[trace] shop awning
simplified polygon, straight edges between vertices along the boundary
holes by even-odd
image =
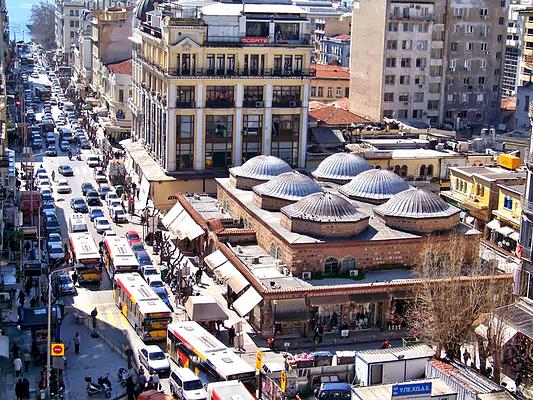
[[[275,321],[303,321],[309,319],[309,312],[306,301],[303,297],[298,299],[289,299],[277,300],[275,306]]]
[[[188,316],[191,320],[199,322],[204,321],[228,320],[228,316],[222,307],[218,303],[213,296],[207,295],[202,296],[190,296],[185,304],[185,308]]]
[[[232,276],[236,273],[238,273],[238,272],[234,266],[228,261],[227,261],[216,269],[214,272],[216,277],[220,280],[225,282]]]
[[[321,306],[330,305],[345,304],[349,303],[350,300],[348,296],[324,296],[320,297],[311,297],[309,298],[310,302],[310,305],[314,307]]]
[[[515,241],[518,242],[520,238],[520,233],[516,231],[513,231],[509,236],[510,239]]]
[[[501,344],[502,346],[510,341],[518,332],[517,330],[505,324],[500,324],[502,332],[501,333]],[[487,332],[488,328],[486,324],[481,324],[475,328],[475,333],[483,338],[487,339]],[[498,324],[497,322],[494,323]]]
[[[510,327],[516,330],[529,338],[533,338],[533,310],[530,305],[525,302],[519,301],[516,303],[498,308],[494,311],[495,315],[506,323]]]
[[[235,293],[239,293],[244,289],[249,286],[249,282],[247,280],[241,273],[237,271],[237,273],[228,278],[227,283]]]
[[[486,224],[486,227],[491,230],[496,230],[500,228],[500,224],[499,220],[495,219],[492,220]]]
[[[474,224],[475,220],[475,218],[470,216],[467,216],[466,219],[466,223],[472,225]]]
[[[370,294],[352,295],[350,297],[350,301],[351,303],[362,304],[378,302],[383,301],[390,300],[390,295],[387,293],[378,293],[374,294]]]
[[[502,226],[498,228],[497,227],[496,231],[506,237],[507,237],[512,233],[514,232],[514,229],[510,227],[506,226]]]
[[[182,240],[187,238],[191,241],[204,234],[204,230],[196,223],[179,202],[172,207],[162,220],[163,225],[168,229],[171,234]]]
[[[252,287],[250,287],[236,300],[234,301],[233,306],[236,312],[242,317],[244,317],[250,312],[263,300],[259,293]]]
[[[216,250],[216,251],[212,253],[204,259],[205,264],[206,264],[211,271],[213,271],[228,260],[227,259],[222,253],[220,250]]]

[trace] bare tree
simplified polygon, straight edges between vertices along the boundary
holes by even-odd
[[[34,42],[41,45],[44,50],[52,50],[56,48],[55,39],[55,7],[53,3],[42,0],[41,2],[33,5],[31,9],[31,14],[29,22],[27,26]]]
[[[428,237],[413,270],[415,277],[421,280],[415,292],[416,299],[408,311],[408,319],[410,327],[421,338],[437,347],[437,356],[440,357],[443,350],[449,358],[460,359],[460,347],[475,340],[474,330],[481,317],[502,304],[503,296],[496,296],[496,294],[511,292],[512,276],[500,274],[496,271],[494,265],[481,263],[478,253],[480,244],[465,241],[463,237],[457,234],[448,239]]]

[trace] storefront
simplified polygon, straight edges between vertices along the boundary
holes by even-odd
[[[519,232],[519,228],[517,229],[510,225],[507,225],[505,222],[498,219],[493,219],[485,225],[489,232],[488,237],[491,244],[496,247],[500,248],[508,252],[513,253],[515,252],[520,236]]]

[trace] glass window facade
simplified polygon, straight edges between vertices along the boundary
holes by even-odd
[[[176,169],[180,170],[184,169],[185,170],[193,168],[194,150],[194,116],[178,115],[176,118]]]
[[[233,115],[206,115],[206,122],[205,155],[205,169],[224,169],[232,165],[233,123]]]
[[[252,158],[261,154],[262,146],[263,118],[263,115],[243,115],[242,150],[242,161],[244,162]]]
[[[295,114],[293,115],[272,115],[272,125],[271,154],[284,160],[293,167],[298,165],[298,151],[300,127],[300,114]]]

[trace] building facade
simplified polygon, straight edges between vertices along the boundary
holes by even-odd
[[[323,38],[320,43],[320,50],[318,56],[317,62],[321,64],[329,64],[338,65],[344,67],[349,67],[350,61],[350,47],[351,37],[348,33],[335,36]]]
[[[432,124],[449,123],[459,129],[468,125],[490,125],[496,123],[501,98],[500,81],[501,81],[506,30],[506,2],[498,0],[455,1],[447,2],[436,0],[418,3],[404,3],[387,0],[361,0],[353,11],[351,59],[351,111],[378,121],[384,117],[405,120],[418,120]]]
[[[311,64],[311,68],[314,72],[310,85],[310,100],[312,101],[329,102],[340,98],[349,97],[349,93],[350,75],[348,70],[349,69],[335,65]]]
[[[198,8],[188,8],[173,4],[159,4],[151,11],[141,3],[137,6],[137,27],[134,32],[133,67],[133,96],[130,102],[133,118],[133,136],[144,143],[148,152],[166,172],[187,172],[191,173],[225,171],[259,154],[272,154],[280,157],[293,166],[305,167],[311,50],[306,12],[301,8],[288,4],[230,4],[217,3]]]
[[[533,7],[528,7],[518,12],[522,22],[522,29],[519,33],[519,38],[521,39],[520,46],[521,51],[520,54],[520,60],[518,70],[517,86],[523,86],[529,83],[531,83],[533,75]]]
[[[81,13],[85,7],[84,1],[80,0],[56,0],[55,7],[55,34],[57,47],[62,52],[63,62],[67,64],[72,64],[73,56],[72,45],[77,46],[78,38],[78,31],[80,27],[80,17]]]

